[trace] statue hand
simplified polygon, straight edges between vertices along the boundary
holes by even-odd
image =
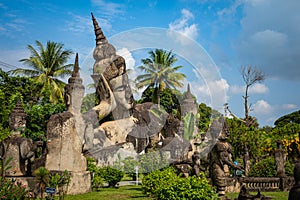
[[[132,116],[130,117],[133,122],[136,123],[139,121],[138,119]]]

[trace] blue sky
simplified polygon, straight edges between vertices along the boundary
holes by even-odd
[[[136,69],[140,63],[140,59],[148,56],[147,52],[152,48],[165,48],[174,52],[179,59],[178,64],[185,66],[182,71],[189,76],[185,83],[190,83],[192,91],[198,98],[198,102],[204,102],[218,110],[222,110],[222,104],[228,102],[231,109],[237,116],[243,117],[243,100],[244,86],[240,72],[242,66],[255,66],[266,74],[266,80],[261,84],[254,85],[250,91],[250,100],[253,110],[250,115],[256,116],[261,126],[272,125],[278,117],[300,109],[300,65],[300,11],[300,0],[294,0],[202,0],[148,1],[128,0],[120,1],[98,0],[59,0],[44,1],[30,0],[1,0],[0,5],[0,61],[15,66],[22,67],[18,60],[28,57],[29,53],[26,48],[28,44],[34,45],[36,39],[45,44],[47,40],[64,43],[65,47],[79,53],[81,72],[85,82],[89,82],[93,62],[92,53],[95,46],[95,40],[90,13],[93,12],[109,42],[116,46],[119,54],[125,57],[128,68]],[[11,67],[0,66],[6,71]],[[73,64],[75,55],[69,61]]]

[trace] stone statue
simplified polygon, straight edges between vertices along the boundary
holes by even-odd
[[[10,158],[11,160],[7,165],[12,167],[5,171],[5,176],[20,176],[31,175],[31,164],[34,158],[35,153],[34,150],[34,145],[31,139],[25,138],[20,135],[26,126],[26,114],[19,99],[16,106],[12,111],[9,117],[9,124],[12,131],[9,137],[1,142],[0,151],[0,156],[5,164]]]
[[[248,190],[247,190],[245,185],[244,184],[241,188],[239,195],[237,200],[269,200],[273,199],[271,197],[267,197],[261,194],[259,190],[258,189],[258,193],[255,195],[251,195]]]
[[[285,167],[286,159],[286,155],[283,149],[282,148],[282,141],[278,140],[277,143],[277,149],[276,149],[274,154],[276,167],[277,172],[277,176],[280,177],[285,177]]]
[[[294,177],[295,183],[293,187],[291,189],[289,193],[289,195],[288,200],[298,200],[300,196],[300,161],[299,158],[295,164],[294,169]]]
[[[248,176],[248,174],[250,170],[250,163],[251,165],[249,151],[247,146],[246,145],[244,151],[245,149],[245,151],[243,159],[244,164],[245,176]]]
[[[76,54],[74,69],[71,77],[69,78],[68,83],[65,87],[65,100],[67,108],[66,112],[53,115],[50,118],[47,125],[47,151],[45,167],[51,171],[62,171],[67,170],[71,176],[71,181],[70,181],[67,193],[70,194],[75,194],[89,192],[91,189],[90,174],[87,170],[87,163],[86,159],[83,155],[83,144],[82,140],[84,131],[86,127],[81,114],[81,106],[84,94],[84,87],[82,84],[82,79],[80,78],[78,60],[78,54]]]
[[[231,147],[231,145],[227,142],[227,138],[228,138],[230,133],[225,120],[224,118],[220,118],[219,120],[224,122],[220,122],[223,124],[223,128],[218,138],[218,140],[212,150],[210,154],[210,164],[211,162],[210,171],[210,176],[212,180],[213,185],[216,186],[219,196],[223,198],[225,194],[225,189],[226,185],[225,178],[229,175],[227,169],[228,167],[232,167],[232,168],[241,170],[243,169],[239,166],[235,165],[232,160]]]

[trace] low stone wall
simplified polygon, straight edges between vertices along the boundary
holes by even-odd
[[[241,185],[245,185],[248,190],[251,191],[258,191],[256,190],[265,191],[289,191],[292,187],[294,184],[294,178],[292,177],[286,177],[282,178],[276,177],[230,177],[226,178],[227,187],[226,188],[226,192],[240,192]]]

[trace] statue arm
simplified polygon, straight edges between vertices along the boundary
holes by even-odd
[[[98,120],[100,120],[107,116],[116,106],[116,103],[115,98],[111,89],[107,81],[103,75],[101,74],[102,79],[104,83],[104,85],[108,90],[109,94],[109,98],[107,99],[101,100],[99,104],[92,109],[97,113],[98,117]]]
[[[226,152],[222,152],[221,151],[220,156],[222,160],[222,163],[225,164],[226,164],[231,167],[235,169],[242,170],[242,167],[234,164],[230,158],[229,157],[228,153]]]

